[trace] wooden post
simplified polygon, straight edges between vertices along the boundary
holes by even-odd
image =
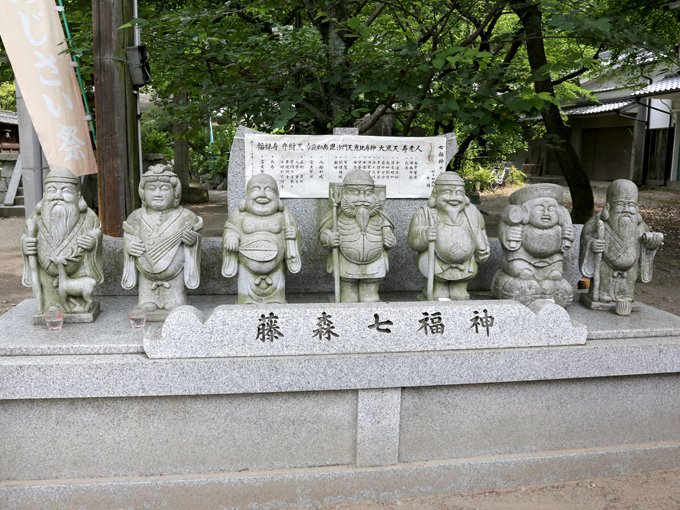
[[[94,53],[95,110],[97,138],[98,184],[99,215],[104,235],[119,237],[123,235],[122,224],[129,214],[140,205],[137,189],[139,181],[139,160],[137,134],[135,91],[130,79],[127,62],[126,47],[134,45],[134,28],[117,29],[133,17],[133,0],[93,0],[92,5]]]

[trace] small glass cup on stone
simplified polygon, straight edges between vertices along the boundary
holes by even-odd
[[[44,319],[47,326],[49,330],[61,330],[64,320],[63,313],[59,310],[49,310],[44,312]]]
[[[130,321],[131,325],[134,329],[139,329],[144,328],[147,316],[147,312],[141,309],[137,308],[132,309],[128,310],[128,317]]]
[[[618,298],[616,302],[615,308],[615,312],[617,315],[626,316],[631,314],[632,308],[632,298]]]

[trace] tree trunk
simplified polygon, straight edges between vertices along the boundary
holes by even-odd
[[[593,194],[589,179],[584,171],[578,156],[569,139],[568,131],[561,117],[559,109],[555,104],[551,103],[541,113],[548,134],[555,137],[555,151],[557,159],[570,190],[573,204],[571,215],[573,222],[583,224],[594,214],[594,201]],[[526,2],[522,0],[512,0],[513,11],[519,16],[525,32],[527,53],[532,72],[538,72],[541,67],[547,64],[541,25],[542,17],[539,4]],[[554,89],[552,81],[549,76],[544,79],[535,81],[535,89],[537,93],[547,92],[554,96]]]
[[[178,138],[184,134],[188,128],[188,123],[184,122],[173,122],[173,134],[177,137],[174,141],[174,153],[175,171],[181,184],[183,189],[189,188],[189,166],[189,145],[186,138]],[[188,93],[179,93],[175,99],[178,104],[186,105],[188,100]]]

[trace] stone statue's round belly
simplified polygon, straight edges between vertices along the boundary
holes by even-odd
[[[553,255],[560,251],[562,242],[561,233],[561,229],[558,227],[542,230],[527,226],[525,229],[523,237],[523,248],[531,255],[538,258],[545,258]]]
[[[435,243],[436,253],[439,258],[447,263],[456,264],[461,264],[468,260],[473,254],[475,249],[475,241],[469,229],[465,226],[454,227],[452,226],[446,226],[443,228],[439,228],[437,234],[437,239]]]
[[[242,264],[252,272],[258,274],[269,274],[278,268],[282,261],[285,253],[283,243],[283,236],[274,234],[269,232],[254,232],[256,233],[243,235],[241,241],[239,249],[239,259]]]

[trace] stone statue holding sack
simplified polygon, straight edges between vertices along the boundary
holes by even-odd
[[[295,274],[301,270],[300,248],[301,238],[296,219],[279,198],[278,186],[274,178],[267,174],[262,173],[254,176],[247,182],[246,196],[237,209],[230,213],[224,227],[223,242],[223,257],[222,276],[232,277],[238,274],[238,304],[285,303],[285,269]]]
[[[33,324],[44,324],[43,313],[47,311],[62,311],[65,323],[84,322],[93,322],[99,313],[99,304],[92,297],[95,286],[103,282],[102,237],[101,224],[97,216],[87,205],[81,194],[78,184],[78,179],[67,167],[56,167],[46,176],[43,199],[36,205],[35,211],[26,222],[21,240],[21,247],[24,259],[23,285],[32,287],[38,305],[36,314],[33,319]]]
[[[180,206],[181,184],[178,178],[168,165],[154,165],[142,176],[139,186],[142,207],[132,212],[124,223],[124,267],[122,288],[132,289],[139,284],[138,307],[147,312],[147,320],[164,320],[170,310],[188,303],[186,289],[196,289],[200,282],[201,240],[202,219],[192,212]]]
[[[465,182],[456,172],[443,172],[437,178],[428,202],[419,209],[411,220],[408,235],[408,245],[418,253],[418,269],[427,278],[426,287],[419,299],[435,300],[445,298],[453,300],[466,300],[470,297],[467,291],[467,282],[476,276],[479,263],[484,263],[490,255],[490,248],[485,229],[485,222],[481,214],[465,195]]]
[[[509,198],[510,204],[503,209],[499,229],[499,238],[503,251],[502,267],[494,276],[491,283],[491,290],[494,296],[500,299],[514,299],[525,305],[540,299],[551,299],[564,308],[572,302],[573,292],[571,285],[563,278],[563,254],[572,247],[575,236],[569,213],[560,203],[563,196],[563,188],[555,184],[533,184],[516,191]]]
[[[615,309],[618,301],[627,301],[633,305],[636,281],[649,282],[652,277],[653,263],[654,257],[664,238],[663,233],[651,232],[638,211],[638,189],[634,182],[624,179],[620,179],[611,183],[607,189],[605,206],[602,211],[587,221],[582,232],[579,259],[579,268],[584,276],[592,278],[588,293],[581,294],[580,300],[589,307],[595,309]]]
[[[385,186],[375,186],[373,179],[366,171],[356,169],[349,172],[345,177],[342,184],[331,183],[330,192],[333,209],[323,218],[319,233],[320,242],[324,248],[331,251],[328,263],[328,272],[335,276],[336,302],[376,302],[380,300],[378,292],[379,284],[389,270],[387,250],[395,246],[394,224],[382,208],[385,195]]]

